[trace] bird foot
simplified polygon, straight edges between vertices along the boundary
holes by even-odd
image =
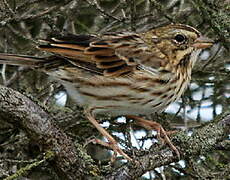
[[[114,153],[111,160],[114,161],[117,155],[118,154],[119,154],[129,161],[132,161],[132,157],[131,159],[118,145],[117,141],[102,127],[100,125],[93,116],[93,112],[92,114],[93,109],[86,109],[85,112],[86,116],[88,119],[97,129],[108,141],[109,142],[105,142],[98,139],[91,140],[93,143],[98,144],[99,144],[108,148],[112,149],[114,152]]]
[[[98,144],[102,145],[103,146],[112,150],[113,150],[114,153],[113,154],[111,158],[111,162],[114,162],[118,154],[119,154],[125,158],[125,159],[129,161],[133,161],[133,159],[131,158],[119,147],[117,142],[116,141],[106,142],[103,141],[99,139],[92,139],[88,141],[87,144],[89,143]]]
[[[180,154],[178,150],[173,144],[169,138],[168,135],[174,134],[177,131],[165,131],[161,125],[161,124],[158,123],[153,121],[147,120],[146,120],[143,118],[136,116],[130,115],[125,117],[135,120],[136,123],[141,126],[148,130],[155,130],[157,133],[157,138],[162,142],[168,144],[170,148],[174,151],[179,159],[180,159]]]

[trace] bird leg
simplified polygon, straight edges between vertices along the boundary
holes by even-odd
[[[112,161],[114,160],[117,154],[117,153],[121,155],[126,159],[129,161],[133,161],[132,160],[118,145],[117,141],[102,127],[101,126],[93,116],[92,111],[94,109],[92,109],[85,110],[86,117],[88,118],[88,119],[96,128],[108,141],[108,143],[106,142],[104,142],[98,139],[96,139],[90,142],[93,142],[109,148],[113,150],[114,151],[114,155],[112,157]]]
[[[129,115],[125,117],[127,117],[127,118],[135,120],[137,124],[143,127],[148,130],[156,130],[157,132],[157,138],[164,142],[166,142],[169,146],[177,155],[180,160],[180,154],[178,150],[173,144],[170,139],[169,140],[168,134],[171,134],[175,132],[166,132],[161,125],[161,124],[158,123],[153,121],[147,120],[146,120],[143,118],[137,116],[131,115]]]

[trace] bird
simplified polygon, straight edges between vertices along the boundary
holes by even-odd
[[[115,155],[119,154],[131,162],[132,158],[128,155],[118,146],[118,142],[102,127],[96,119],[96,114],[109,114],[112,116],[124,116],[132,119],[139,125],[147,129],[153,129],[157,131],[158,138],[163,137],[164,140],[179,158],[180,154],[178,150],[169,138],[167,133],[160,124],[152,120],[148,120],[140,116],[163,112],[171,103],[177,101],[185,91],[190,82],[192,69],[202,49],[210,47],[214,44],[213,40],[201,35],[199,31],[189,25],[179,24],[170,24],[139,33],[133,32],[110,32],[98,35],[84,35],[70,34],[51,37],[42,40],[43,44],[39,45],[37,49],[50,53],[48,57],[38,57],[34,56],[0,53],[0,63],[21,66],[26,66],[36,70],[41,71],[51,76],[63,84],[71,98],[80,106],[84,108],[85,116],[108,141],[106,142],[96,139],[95,142],[113,149]]]

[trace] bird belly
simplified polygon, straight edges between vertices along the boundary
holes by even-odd
[[[109,114],[113,116],[124,115],[146,115],[157,112],[162,112],[170,103],[176,99],[176,97],[173,91],[169,92],[168,97],[170,98],[166,99],[162,98],[163,94],[159,97],[151,97],[151,92],[138,92],[140,93],[130,91],[127,87],[119,88],[119,90],[115,87],[104,87],[102,90],[98,87],[87,87],[89,88],[81,87],[76,87],[69,83],[64,83],[68,93],[73,100],[81,106],[93,109],[93,114]]]
[[[114,116],[121,115],[137,115],[141,114],[145,115],[150,114],[156,112],[161,112],[172,102],[178,99],[184,91],[189,79],[184,79],[183,76],[180,76],[181,80],[172,83],[177,77],[173,77],[170,81],[166,82],[157,80],[159,77],[154,78],[140,79],[134,77],[133,75],[132,79],[128,78],[111,78],[100,76],[91,76],[85,77],[79,76],[75,76],[73,79],[76,81],[62,81],[62,83],[66,88],[67,92],[74,101],[81,106],[92,109],[94,114],[102,114],[107,113]]]
[[[142,103],[145,98],[145,93],[141,93],[131,92],[130,91],[128,87],[102,87],[104,88],[96,87],[87,87],[75,86],[74,87],[72,83],[66,83],[66,82],[62,84],[66,87],[67,92],[74,101],[81,106],[94,109],[93,113],[96,114],[109,114],[113,116],[124,115],[130,115],[149,114],[153,113],[155,111],[150,104],[143,105]]]

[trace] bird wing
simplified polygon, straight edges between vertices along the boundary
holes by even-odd
[[[138,68],[142,69],[146,69],[145,65],[150,59],[153,56],[149,49],[148,45],[146,44],[138,34],[132,33],[118,33],[116,34],[105,34],[101,37],[90,35],[71,35],[59,37],[55,37],[50,39],[45,40],[46,45],[41,45],[38,47],[42,50],[44,50],[66,58],[69,62],[78,67],[107,76],[115,77],[134,72]],[[149,67],[147,69],[155,69],[153,68]]]

